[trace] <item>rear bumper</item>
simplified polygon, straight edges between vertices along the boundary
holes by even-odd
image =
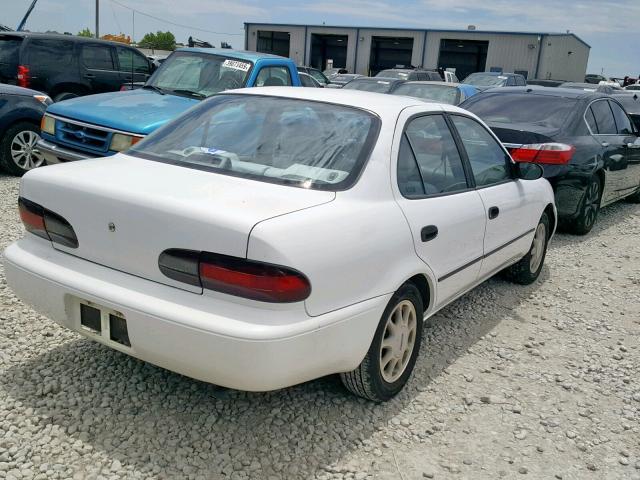
[[[81,152],[64,148],[43,139],[38,141],[37,146],[39,150],[43,155],[48,165],[49,164],[54,164],[64,162],[88,159],[97,157]]]
[[[236,304],[221,296],[200,295],[163,285],[95,264],[55,250],[47,241],[28,235],[10,246],[4,252],[7,282],[20,298],[61,325],[127,354],[190,377],[230,388],[253,391],[267,391],[292,385],[333,373],[352,370],[361,362],[369,347],[379,320],[391,295],[374,298],[318,317],[309,317],[302,306],[256,306],[255,302],[248,304]],[[82,299],[122,313],[126,317],[131,347],[126,347],[84,329],[80,326],[79,303]]]

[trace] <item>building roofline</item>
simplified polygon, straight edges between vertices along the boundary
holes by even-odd
[[[259,25],[282,27],[300,27],[323,28],[346,29],[375,30],[384,30],[430,32],[447,32],[458,33],[520,35],[535,35],[539,36],[543,35],[552,36],[571,36],[590,49],[590,45],[574,33],[550,32],[537,32],[533,31],[529,32],[515,31],[483,30],[450,29],[424,28],[394,27],[359,26],[339,25],[298,24],[286,23],[250,22],[244,22],[245,27]]]

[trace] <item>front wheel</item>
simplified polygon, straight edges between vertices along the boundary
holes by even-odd
[[[370,347],[361,364],[353,371],[340,374],[341,379],[346,388],[356,395],[377,402],[387,401],[400,392],[409,379],[415,365],[419,351],[423,324],[423,308],[421,296],[415,285],[406,282],[391,298],[381,318]]]
[[[547,214],[543,213],[535,230],[533,241],[529,251],[523,258],[513,265],[503,271],[503,275],[510,281],[523,285],[527,285],[533,283],[539,276],[543,266],[547,250],[548,242],[551,232],[549,219]]]
[[[0,143],[0,164],[8,173],[19,176],[34,168],[40,167],[45,164],[45,160],[42,154],[38,149],[36,144],[40,138],[38,127],[28,122],[18,122],[7,129]]]

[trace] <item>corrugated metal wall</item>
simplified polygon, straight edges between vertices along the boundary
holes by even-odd
[[[311,35],[315,33],[320,34],[348,35],[346,68],[351,72],[368,75],[371,51],[372,37],[394,37],[413,38],[412,65],[430,68],[438,67],[441,39],[488,41],[486,68],[501,67],[505,73],[519,70],[528,71],[528,78],[551,78],[572,81],[583,81],[589,56],[589,48],[573,36],[557,34],[550,35],[526,34],[487,33],[478,31],[427,31],[425,40],[425,30],[382,29],[368,28],[257,24],[246,24],[247,48],[256,51],[258,30],[290,32],[290,57],[299,65],[308,64],[311,56]],[[537,73],[538,57],[540,61]]]
[[[574,37],[569,35],[544,35],[542,43],[542,52],[538,78],[563,80],[579,82],[583,82],[585,77],[589,54],[589,48]]]

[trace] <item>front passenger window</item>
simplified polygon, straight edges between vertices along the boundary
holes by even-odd
[[[478,122],[467,117],[452,115],[452,120],[460,136],[465,149],[475,178],[476,186],[481,187],[503,182],[512,178],[508,157],[500,145],[490,133]]]
[[[398,167],[398,181],[399,187],[404,196],[411,197],[449,193],[465,190],[468,186],[461,158],[452,135],[442,115],[428,115],[411,120],[405,130],[400,148]]]

